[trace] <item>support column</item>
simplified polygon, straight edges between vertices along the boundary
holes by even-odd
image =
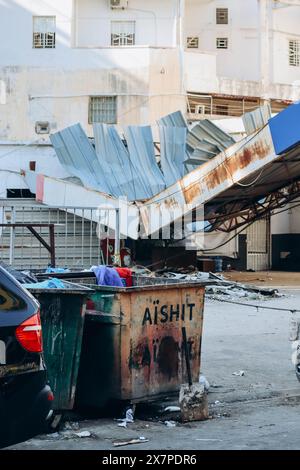
[[[270,29],[272,10],[270,7],[270,0],[258,0],[259,20],[259,47],[260,69],[261,95],[264,100],[268,101],[270,97],[269,95],[270,87],[270,66],[271,60],[270,33]]]

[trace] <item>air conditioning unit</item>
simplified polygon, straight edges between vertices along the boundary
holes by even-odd
[[[128,7],[128,0],[110,0],[110,5],[111,9],[124,9]]]
[[[45,121],[37,121],[35,124],[35,130],[36,134],[49,134],[50,132],[50,123]]]
[[[195,114],[200,114],[204,115],[205,113],[205,105],[196,105],[195,108]]]

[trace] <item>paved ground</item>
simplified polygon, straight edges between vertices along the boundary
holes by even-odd
[[[136,438],[142,436],[150,441],[125,447],[119,449],[284,449],[300,449],[300,385],[296,379],[290,358],[291,354],[290,344],[288,340],[288,329],[290,314],[274,310],[260,310],[208,300],[206,304],[202,356],[202,371],[212,385],[209,395],[211,419],[200,423],[178,424],[174,427],[168,427],[164,424],[165,416],[152,421],[145,417],[138,419],[126,429],[119,428],[116,421],[109,419],[79,422],[80,431],[87,430],[91,433],[90,437],[80,438],[75,435],[73,429],[58,435],[43,436],[12,447],[17,449],[111,449],[115,440]],[[284,291],[287,297],[260,302],[263,305],[287,308],[300,308],[300,290]],[[241,370],[245,371],[245,376],[233,376],[233,372]]]
[[[226,279],[246,283],[250,283],[264,287],[269,286],[276,286],[288,288],[293,287],[299,288],[300,284],[300,272],[292,272],[270,271],[255,272],[235,271],[230,271],[222,273]]]

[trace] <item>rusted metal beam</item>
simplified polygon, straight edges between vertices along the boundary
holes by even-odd
[[[50,250],[51,260],[51,265],[54,269],[56,261],[55,254],[55,229],[54,224],[50,224],[49,227],[49,234],[50,246],[51,252]]]
[[[246,209],[234,212],[228,208],[226,213],[207,217],[207,221],[211,221],[211,225],[207,231],[211,231],[216,230],[226,232],[230,232],[250,223],[265,216],[270,215],[271,212],[282,207],[293,200],[300,196],[300,180],[294,182],[286,188],[283,188],[268,195],[263,203],[259,201],[255,201]],[[231,221],[229,225],[227,221]]]

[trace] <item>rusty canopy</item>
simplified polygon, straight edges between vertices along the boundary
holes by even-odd
[[[295,131],[292,137],[292,146],[280,155],[277,155],[274,146],[274,132],[271,125],[271,121],[265,127],[228,148],[217,156],[188,174],[174,184],[141,205],[140,211],[146,234],[152,235],[169,223],[170,219],[174,221],[186,215],[201,205],[205,207],[205,219],[209,222],[208,229],[230,231],[265,215],[272,210],[283,205],[300,195],[300,190],[300,146],[297,140],[299,133]],[[282,113],[282,133],[286,125],[290,126],[290,117],[286,110]],[[300,113],[300,105],[297,105],[296,114]],[[294,127],[297,122],[293,119]],[[166,212],[168,216],[164,219]]]

